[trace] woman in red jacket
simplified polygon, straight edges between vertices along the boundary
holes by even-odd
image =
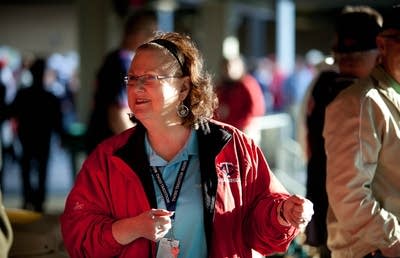
[[[199,51],[189,37],[176,33],[163,33],[138,48],[126,78],[128,96],[134,127],[101,143],[85,162],[69,195],[61,219],[62,232],[65,245],[71,257],[214,257],[256,257],[284,251],[299,231],[311,218],[313,211],[311,202],[299,196],[290,196],[272,173],[260,149],[237,128],[211,119],[217,102],[210,77],[203,69],[203,64]]]

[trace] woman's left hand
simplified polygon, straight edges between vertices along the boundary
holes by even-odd
[[[312,202],[305,198],[297,195],[292,195],[286,200],[282,203],[283,215],[286,222],[297,228],[301,229],[305,228],[311,219],[314,213],[313,206]]]

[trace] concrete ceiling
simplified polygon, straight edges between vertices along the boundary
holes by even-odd
[[[318,11],[318,10],[322,11],[330,9],[339,9],[347,5],[367,5],[376,8],[387,8],[391,6],[396,4],[400,4],[400,0],[329,0],[295,0],[296,8],[301,11]]]
[[[372,7],[380,9],[389,7],[396,4],[400,4],[400,0],[294,0],[296,7],[297,12],[303,13],[312,12],[325,12],[331,10],[336,10],[341,8],[347,5],[368,5]],[[72,4],[78,2],[82,0],[1,0],[0,5],[4,5],[43,4]],[[224,1],[229,2],[229,0],[147,0],[149,2],[177,2],[182,5],[188,5],[197,6],[202,4],[207,1]],[[276,0],[230,0],[230,1],[239,3],[243,4],[247,4],[259,6],[269,7],[273,6]],[[129,0],[109,0],[113,2],[128,3]]]

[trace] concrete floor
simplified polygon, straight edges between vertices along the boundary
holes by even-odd
[[[26,213],[21,213],[13,208],[21,209],[22,203],[22,198],[20,170],[19,164],[8,157],[3,162],[4,168],[3,183],[4,181],[3,197],[4,207],[15,216],[10,218],[13,230],[13,242],[8,257],[13,258],[26,257],[39,258],[68,258],[68,255],[64,249],[59,222],[59,215],[64,211],[65,199],[73,184],[72,173],[72,166],[69,153],[62,147],[58,143],[57,139],[53,139],[50,159],[47,184],[48,190],[47,200],[44,207],[45,211],[43,214],[32,216]],[[26,219],[31,221],[27,223]]]

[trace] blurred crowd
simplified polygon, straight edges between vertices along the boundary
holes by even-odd
[[[56,141],[62,146],[63,137],[67,135],[73,125],[77,120],[76,114],[75,95],[79,88],[78,72],[79,64],[79,58],[76,52],[63,53],[54,53],[44,57],[21,53],[9,46],[1,46],[0,51],[0,84],[2,95],[1,122],[1,146],[2,164],[0,174],[0,185],[3,192],[5,187],[3,184],[5,175],[4,170],[12,164],[18,164],[21,168],[21,177],[24,200],[22,207],[35,210],[42,211],[46,193],[46,181],[48,160],[51,153],[50,146],[52,141]],[[36,193],[42,197],[34,201]],[[39,176],[37,180],[31,178],[31,175]]]

